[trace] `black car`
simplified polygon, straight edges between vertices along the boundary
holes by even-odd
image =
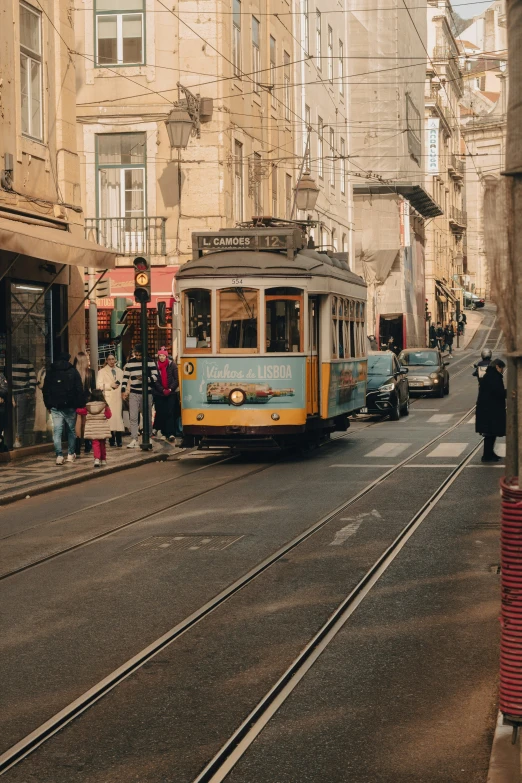
[[[470,309],[474,310],[485,306],[485,299],[471,292],[463,291],[463,297],[464,307]]]
[[[428,394],[441,397],[449,393],[449,374],[446,368],[450,363],[444,361],[439,350],[431,348],[413,348],[403,350],[398,357],[401,365],[409,368],[408,382],[411,393]]]
[[[384,352],[369,352],[368,357],[368,375],[366,401],[367,413],[388,414],[392,420],[398,420],[401,415],[409,415],[409,390],[406,375],[408,369],[400,366],[396,356],[390,351]]]

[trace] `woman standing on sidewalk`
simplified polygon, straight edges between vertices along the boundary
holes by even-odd
[[[157,353],[157,363],[158,377],[153,392],[156,413],[153,432],[160,430],[164,437],[171,442],[175,442],[176,422],[178,417],[176,393],[179,387],[178,372],[176,363],[168,359],[168,350],[163,346]]]
[[[89,400],[91,393],[95,390],[96,386],[95,373],[90,367],[90,357],[82,351],[77,353],[73,365],[79,373],[81,378],[85,401]],[[90,453],[92,446],[91,441],[84,435],[85,425],[85,417],[80,415],[77,419],[76,424],[76,444],[75,451],[77,457],[80,457],[82,441],[84,442],[84,450],[85,454]]]
[[[97,388],[103,391],[106,400],[112,414],[111,423],[111,433],[108,445],[122,447],[122,437],[125,429],[123,422],[121,385],[123,381],[123,370],[117,366],[116,357],[112,354],[108,354],[105,364],[98,374],[97,383]]]

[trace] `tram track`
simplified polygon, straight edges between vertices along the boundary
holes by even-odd
[[[376,478],[347,500],[270,555],[175,626],[142,650],[9,749],[0,756],[0,776],[12,768],[55,734],[78,717],[159,653],[197,625],[201,621],[250,584],[288,554],[309,539],[347,509],[423,453],[427,449],[465,423],[474,410],[474,405],[452,425]],[[407,539],[409,530],[412,535],[416,528],[442,496],[444,488],[452,483],[479,448],[480,442],[461,460],[459,464],[442,482],[429,499],[407,524],[392,544],[378,559],[336,612],[336,621],[332,616],[292,665],[292,676],[298,676],[306,662],[332,632],[337,622],[346,622],[345,614],[353,605],[352,612],[356,607],[357,596],[364,597],[366,587],[371,590],[373,577],[383,573]],[[224,762],[225,756],[220,756],[219,760],[212,760],[212,769],[203,772],[214,775]],[[277,694],[270,693],[270,705],[275,704],[282,692],[281,680],[273,687],[278,689]],[[263,709],[254,720],[263,722],[269,705],[265,697],[262,701]],[[227,743],[226,758],[238,744],[234,735],[233,748]],[[196,779],[209,780],[214,781],[214,776]],[[287,687],[288,672],[283,675]],[[247,722],[240,727],[243,732]]]

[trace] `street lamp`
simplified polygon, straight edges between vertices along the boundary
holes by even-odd
[[[185,149],[188,145],[191,134],[194,127],[194,123],[192,118],[186,109],[181,106],[177,106],[172,109],[165,122],[170,143],[171,149]]]
[[[299,180],[296,186],[296,205],[299,210],[310,212],[314,210],[318,198],[319,190],[309,171],[306,171]]]

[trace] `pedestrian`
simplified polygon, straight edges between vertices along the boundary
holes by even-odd
[[[445,327],[444,332],[444,349],[448,349],[448,357],[453,359],[452,352],[452,347],[454,339],[454,330],[451,323]]]
[[[429,327],[429,346],[434,349],[437,345],[437,338],[435,325],[432,323]]]
[[[142,369],[142,345],[138,344],[134,346],[133,357],[124,367],[123,380],[121,388],[124,399],[128,399],[131,431],[131,440],[126,448],[136,448],[139,428],[139,417],[143,410]],[[155,363],[149,359],[147,363],[147,374],[146,387],[148,390],[149,432],[152,428],[152,393],[158,376],[158,372]]]
[[[109,420],[112,416],[110,408],[107,403],[102,390],[96,388],[91,394],[89,402],[83,407],[77,409],[77,414],[85,418],[85,436],[92,441],[92,449],[94,457],[94,468],[102,467],[107,465],[106,454],[106,438],[111,436],[111,427]]]
[[[488,367],[483,377],[479,379],[479,390],[476,408],[476,418],[475,431],[484,436],[484,447],[482,462],[497,462],[501,459],[494,451],[494,445],[497,437],[504,437],[506,433],[506,392],[503,381],[503,374],[506,364],[500,359],[494,359]]]
[[[90,366],[90,356],[86,353],[81,351],[76,354],[73,365],[79,372],[84,392],[84,401],[89,400],[92,392],[96,387],[96,380],[94,371]],[[76,422],[76,441],[75,452],[78,459],[81,454],[81,450],[82,442],[84,445],[84,454],[89,454],[92,449],[92,445],[89,439],[85,437],[84,433],[85,425],[85,417],[78,415]]]
[[[176,423],[179,416],[177,401],[177,393],[179,388],[178,369],[176,363],[169,359],[166,347],[161,347],[158,351],[156,364],[158,375],[153,392],[156,415],[153,427],[153,435],[160,431],[163,437],[171,442],[175,442],[176,430]]]
[[[485,375],[487,368],[491,364],[492,358],[492,351],[489,349],[483,349],[481,352],[481,360],[473,365],[475,369],[472,375],[476,377],[480,380]]]
[[[122,447],[122,437],[125,429],[123,421],[123,403],[121,391],[121,387],[123,382],[123,370],[117,366],[116,358],[113,354],[109,354],[106,358],[106,362],[99,372],[97,380],[97,388],[103,391],[106,400],[112,413],[111,424],[111,434],[109,440],[109,445],[112,446]]]
[[[62,438],[64,426],[67,428],[68,448],[67,464],[72,464],[75,460],[76,434],[75,430],[76,418],[76,408],[81,407],[85,404],[84,392],[80,375],[70,362],[70,353],[64,352],[58,354],[57,358],[51,365],[49,370],[46,374],[42,391],[45,405],[51,414],[53,426],[53,438],[56,456],[56,465],[64,465],[64,460],[62,449]]]
[[[437,325],[435,334],[436,338],[437,346],[441,352],[443,351],[444,337],[444,331],[442,327],[442,323],[437,321]]]

